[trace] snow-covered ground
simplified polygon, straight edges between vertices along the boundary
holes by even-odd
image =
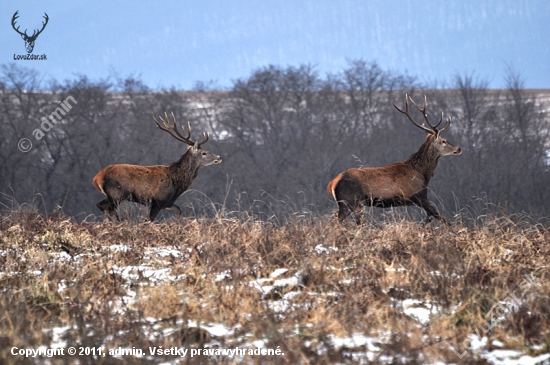
[[[134,287],[161,285],[185,279],[185,275],[173,275],[169,259],[183,259],[187,255],[174,247],[150,247],[144,249],[142,262],[138,265],[119,266],[115,264],[111,268],[112,273],[118,275],[125,281],[124,286],[127,293],[120,299],[125,303],[119,309],[130,308],[137,299]],[[303,276],[301,271],[292,272],[285,268],[279,268],[272,271],[269,276],[249,281],[248,285],[262,293],[270,308],[282,318],[289,309],[297,305],[291,298],[303,293],[314,296],[319,294],[307,292],[303,285]],[[469,336],[468,347],[456,350],[458,363],[463,352],[470,352],[492,364],[539,364],[550,359],[550,354],[529,356],[527,348],[523,351],[503,349],[504,343],[495,340],[489,346],[487,337],[473,333]],[[390,334],[386,332],[373,332],[368,334],[354,333],[344,337],[330,335],[331,348],[336,350],[347,349],[353,359],[359,363],[368,363],[375,360],[384,363],[392,363],[395,359],[384,355],[382,345],[387,342]],[[183,327],[188,328],[196,328],[207,332],[212,340],[205,346],[214,348],[222,344],[227,347],[233,344],[232,336],[239,330],[238,326],[230,328],[220,323],[212,323],[198,322],[192,319],[176,322],[169,326],[160,323],[160,319],[151,317],[146,319],[149,325],[143,333],[154,338],[156,333],[165,336],[171,335]],[[441,314],[441,306],[426,300],[410,299],[392,299],[396,307],[400,307],[405,315],[417,322],[419,326],[428,327],[431,320]],[[43,331],[52,337],[52,348],[63,348],[67,346],[64,336],[67,332],[76,329],[69,326],[57,326]],[[66,252],[51,252],[50,259],[73,265],[87,255],[98,255],[98,253],[82,253],[71,257]],[[240,334],[239,348],[265,348],[265,341],[254,337],[252,333]],[[124,253],[134,249],[123,245],[112,245],[102,248],[101,257],[110,257],[117,253]],[[304,345],[321,355],[327,351],[326,344],[305,340]],[[224,279],[231,278],[231,270],[213,274],[211,280],[223,284]],[[314,249],[317,255],[330,255],[335,249],[319,245]],[[58,292],[62,295],[70,283],[62,279],[58,284]],[[387,272],[394,274],[405,274],[404,268],[386,267]],[[0,278],[22,274],[18,272],[0,271]],[[39,277],[43,275],[43,271],[35,270],[24,274]],[[281,295],[268,299],[267,295],[277,290]],[[332,292],[323,294],[337,298],[341,293]],[[143,357],[152,359],[151,355],[144,353]],[[0,251],[0,255],[5,255],[6,251]],[[106,337],[104,345],[111,339]],[[351,284],[348,279],[343,285]],[[441,275],[438,271],[431,275]]]

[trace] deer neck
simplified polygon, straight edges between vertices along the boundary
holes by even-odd
[[[439,154],[434,147],[432,143],[432,138],[433,137],[429,136],[417,152],[410,157],[406,162],[408,164],[416,171],[421,174],[424,178],[427,184],[433,176],[436,167],[439,159]]]
[[[196,177],[198,173],[200,166],[199,162],[191,153],[189,149],[180,159],[179,161],[174,163],[170,165],[170,169],[174,172],[174,179],[177,186],[183,188],[184,190],[188,188]]]

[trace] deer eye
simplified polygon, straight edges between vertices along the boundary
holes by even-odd
[[[202,152],[202,156],[206,156],[208,154],[206,152]]]
[[[446,140],[442,140],[442,144],[445,145],[446,144]]]

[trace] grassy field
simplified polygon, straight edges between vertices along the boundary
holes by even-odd
[[[414,222],[389,218],[358,228],[351,225],[339,227],[331,217],[292,220],[279,224],[221,214],[214,218],[170,220],[160,223],[140,223],[78,222],[62,216],[46,217],[31,211],[6,214],[0,217],[0,363],[7,364],[218,364],[480,364],[495,363],[522,364],[549,363],[550,353],[550,229],[525,217],[485,217],[476,224],[463,224],[457,219],[449,228],[434,222],[426,227]],[[56,354],[31,356],[40,349],[58,349]],[[76,355],[66,353],[74,346]]]

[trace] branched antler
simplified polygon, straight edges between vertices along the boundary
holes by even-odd
[[[42,23],[42,28],[39,30],[34,30],[33,34],[30,37],[27,33],[26,28],[24,33],[19,30],[20,26],[16,26],[16,21],[19,16],[17,10],[12,18],[11,24],[13,28],[17,33],[21,35],[21,36],[25,42],[28,54],[32,52],[34,47],[34,43],[39,35],[45,28],[49,20],[47,13],[46,12],[44,16],[45,22]]]
[[[160,124],[158,120],[153,116],[154,121],[161,130],[165,131],[170,134],[174,138],[191,146],[195,146],[196,142],[190,139],[192,130],[188,121],[188,132],[186,137],[184,134],[184,126],[181,127],[182,132],[180,132],[177,123],[176,119],[173,112],[171,113],[173,121],[171,125],[167,114],[165,111],[165,117],[159,116],[160,121],[163,123],[164,127]],[[209,138],[209,133],[203,133],[204,137],[202,141],[198,143],[198,147],[207,142]]]
[[[452,120],[451,117],[447,118],[445,127],[439,130],[437,129],[442,122],[443,121],[444,113],[441,113],[441,117],[438,123],[434,125],[429,121],[426,110],[427,108],[427,99],[424,95],[424,103],[423,108],[419,108],[412,98],[406,94],[405,97],[405,111],[397,107],[394,101],[391,102],[397,110],[407,116],[410,121],[416,126],[428,133],[433,134],[437,137],[442,132],[448,128]],[[408,101],[410,100],[418,111],[422,113],[425,121],[428,124],[430,128],[426,127],[424,123],[420,124],[415,121],[412,117],[409,112],[409,106]]]

